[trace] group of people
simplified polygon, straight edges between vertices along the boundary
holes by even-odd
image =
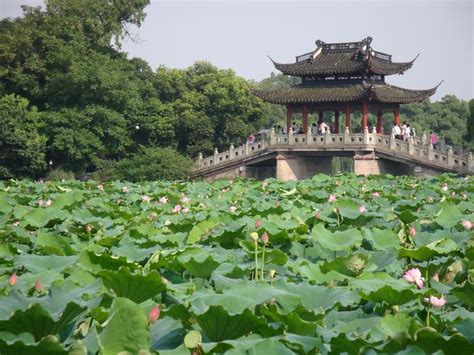
[[[410,124],[405,121],[404,121],[402,125],[396,124],[392,129],[392,135],[394,135],[396,139],[404,140],[404,141],[408,140],[409,137],[415,137],[416,133],[414,128],[410,127]]]
[[[322,121],[318,121],[317,123],[313,123],[311,127],[311,134],[314,135],[320,134],[324,134],[327,132],[332,133],[330,132],[335,132],[335,128],[334,125],[329,126],[326,122]],[[302,126],[298,126],[295,121],[293,121],[291,127],[290,127],[292,131],[293,134],[303,134],[304,132],[303,128]],[[274,126],[276,134],[277,133],[283,134],[287,134],[287,132],[286,128],[285,128],[280,125],[279,125],[275,127]]]

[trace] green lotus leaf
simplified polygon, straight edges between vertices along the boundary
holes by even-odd
[[[39,233],[38,237],[35,239],[37,247],[40,247],[43,252],[47,254],[53,254],[61,256],[74,255],[75,251],[74,250],[64,237],[50,233]]]
[[[398,236],[391,230],[387,229],[371,228],[372,229],[367,228],[363,228],[362,232],[365,238],[373,245],[374,249],[379,250],[396,249],[400,247],[400,242]]]
[[[386,285],[376,291],[365,293],[367,292],[361,291],[361,297],[368,300],[373,302],[378,303],[384,302],[390,305],[401,305],[418,298],[417,293],[413,290],[410,289],[398,290],[388,285]]]
[[[118,297],[113,303],[110,312],[110,317],[107,322],[105,327],[100,334],[99,339],[100,348],[103,355],[115,355],[123,351],[127,351],[133,354],[138,354],[141,349],[150,349],[150,333],[148,327],[148,320],[142,308],[132,301],[126,298]]]
[[[236,341],[232,343],[233,349],[229,350],[225,353],[230,355],[245,354],[251,353],[252,354],[274,354],[285,355],[296,354],[292,351],[281,342],[276,339],[272,338],[266,338],[259,341],[255,341],[249,342],[242,341],[238,342]]]
[[[59,343],[57,337],[53,336],[47,336],[43,338],[38,342],[36,342],[31,334],[27,333],[16,334],[0,331],[0,353],[3,355],[29,355],[33,354],[38,355],[64,355],[68,354],[63,345]]]
[[[13,334],[30,333],[34,336],[35,341],[39,342],[44,337],[48,335],[55,335],[67,327],[69,327],[86,308],[71,302],[67,304],[63,311],[61,312],[61,316],[56,322],[51,316],[40,304],[36,303],[31,304],[26,310],[16,310],[9,319],[0,321],[0,331],[6,331]]]
[[[202,260],[197,260],[193,257],[187,258],[179,258],[180,261],[184,268],[192,275],[196,277],[205,278],[210,277],[215,269],[220,265],[219,262],[215,261],[213,257],[209,255],[206,259]]]
[[[230,315],[222,306],[211,306],[206,312],[196,316],[197,322],[203,331],[210,340],[217,342],[228,339],[235,339],[251,332],[254,333],[259,333],[259,329],[267,327],[266,321],[261,317],[255,316],[248,308],[241,314]]]
[[[24,254],[15,256],[14,260],[14,264],[15,268],[19,268],[24,267],[29,271],[33,273],[38,273],[44,270],[50,270],[54,271],[58,273],[63,272],[67,268],[75,264],[77,260],[76,256],[39,255],[32,255]]]
[[[443,204],[435,220],[436,223],[443,228],[448,229],[453,226],[459,223],[462,219],[464,215],[457,206],[449,204]]]
[[[61,194],[57,197],[54,200],[51,206],[53,208],[55,208],[59,210],[65,208],[63,207],[68,207],[77,202],[81,202],[83,198],[83,194],[84,195],[82,191],[74,190],[76,191],[66,192]]]
[[[137,303],[140,303],[157,295],[166,289],[166,285],[163,283],[161,275],[153,271],[146,275],[132,274],[127,267],[121,267],[118,271],[106,270],[101,271],[97,274],[102,280],[108,289],[112,289],[118,297],[125,297]]]
[[[323,224],[318,224],[313,228],[311,236],[313,240],[318,242],[323,247],[333,251],[338,251],[349,250],[350,248],[360,246],[362,239],[362,234],[358,230],[354,228],[343,231],[332,232],[324,228]]]
[[[451,290],[451,293],[467,305],[472,306],[470,307],[474,306],[474,284],[467,281],[466,281],[460,286],[456,287]]]
[[[199,223],[194,226],[189,233],[187,240],[187,244],[193,244],[199,241],[204,236],[210,233],[220,222],[212,220],[207,220]]]
[[[181,322],[170,317],[163,317],[153,324],[150,331],[151,337],[151,350],[162,350],[173,349],[177,347],[182,344],[186,331],[183,327]]]
[[[416,345],[418,346],[428,353],[433,353],[439,350],[443,351],[446,354],[452,354],[456,353],[463,354],[472,354],[474,351],[474,344],[467,339],[460,333],[456,333],[451,336],[443,336],[434,329],[427,327],[416,330],[415,337]]]
[[[122,256],[118,256],[107,254],[98,254],[92,251],[84,250],[80,255],[79,260],[79,264],[87,270],[93,272],[98,272],[102,270],[116,270],[122,267],[126,267],[130,269],[134,270],[138,268],[138,264],[130,262],[126,258]]]
[[[388,315],[384,317],[381,321],[381,327],[383,330],[385,335],[395,340],[397,343],[404,344],[410,339],[409,331],[412,325],[413,319],[402,313],[398,313],[394,315]]]
[[[63,220],[67,218],[69,214],[65,211],[50,207],[47,208],[39,207],[33,209],[24,215],[23,218],[25,223],[33,227],[39,228],[47,226],[51,221],[59,221]]]

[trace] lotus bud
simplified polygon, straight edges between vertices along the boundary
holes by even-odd
[[[162,276],[161,279],[161,280],[163,284],[167,284],[169,281],[167,278]]]
[[[273,279],[276,273],[276,270],[275,269],[271,269],[269,272],[270,278],[271,278]]]
[[[268,232],[264,232],[261,237],[263,243],[266,245],[269,243],[269,237],[267,233]]]
[[[104,192],[104,185],[103,184],[99,184],[98,186],[97,184],[97,187],[100,192]]]
[[[47,208],[48,207],[51,206],[52,202],[52,200],[50,199],[48,199],[45,204]]]
[[[439,274],[437,273],[435,273],[432,278],[432,280],[439,282]]]
[[[15,273],[13,273],[9,278],[8,282],[10,286],[12,286],[16,285],[17,281],[17,274]]]
[[[441,191],[447,191],[448,189],[448,185],[446,184],[444,184],[441,189],[443,190]]]
[[[176,206],[173,208],[173,213],[179,213],[181,211],[181,207],[178,203],[178,205],[174,205]]]
[[[159,198],[159,202],[163,204],[168,202],[168,198],[165,196],[163,196]]]
[[[315,214],[315,219],[318,219],[319,220],[321,216],[320,213],[320,211],[317,211]]]
[[[258,218],[255,222],[255,228],[258,229],[262,227],[262,221],[259,219]]]
[[[43,287],[41,282],[38,278],[38,280],[36,280],[35,284],[34,288],[35,286],[35,291],[39,293],[42,293],[43,291]]]
[[[335,195],[331,194],[330,195],[328,199],[328,202],[333,202],[337,200],[335,199],[337,199]]]
[[[378,192],[373,192],[372,195],[374,197],[380,197],[380,193]]]
[[[142,197],[142,201],[145,202],[150,202],[151,200],[151,198],[147,195],[143,195]]]
[[[158,215],[154,212],[152,212],[149,217],[149,220],[152,221],[156,221],[158,217]]]
[[[129,188],[126,186],[125,185],[122,189],[122,192],[127,193],[129,193]]]
[[[409,229],[409,236],[413,238],[414,236],[415,238],[416,232],[416,231],[414,227],[412,225]]]
[[[160,315],[160,309],[159,305],[155,305],[157,306],[152,307],[148,315],[148,320],[149,324],[152,324],[158,320]]]
[[[363,214],[364,213],[366,212],[366,207],[364,205],[360,205],[362,206],[359,206],[359,213]]]
[[[257,232],[252,232],[250,235],[250,236],[255,243],[257,243],[258,239],[258,237],[259,237]]]
[[[235,206],[230,206],[229,208],[229,212],[234,213],[237,209],[237,207]]]
[[[94,227],[90,224],[88,224],[85,226],[85,230],[87,234],[90,234],[92,232],[93,228]]]

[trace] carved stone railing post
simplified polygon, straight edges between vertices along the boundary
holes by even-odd
[[[306,135],[306,143],[307,145],[311,144],[313,140],[312,141],[312,136],[311,127],[308,127],[308,129]]]
[[[432,146],[431,142],[428,146],[428,150],[427,157],[429,161],[432,161],[434,158],[433,144]]]
[[[274,145],[276,142],[276,135],[275,130],[273,127],[270,132],[270,145]]]
[[[472,152],[468,152],[470,153],[467,156],[467,168],[469,172],[474,172],[474,158]]]
[[[453,152],[452,147],[449,147],[448,151],[447,152],[447,157],[446,162],[448,166],[452,166],[454,162],[453,156]]]
[[[250,150],[249,145],[248,139],[245,144],[245,155],[248,155]]]
[[[219,162],[217,162],[218,154],[218,150],[216,147],[214,150],[213,163],[213,165],[215,165]]]
[[[235,149],[233,144],[231,144],[229,148],[229,159],[233,159],[235,156]]]
[[[445,140],[446,139],[442,138],[440,140],[440,152],[443,154],[447,153],[446,152],[446,145]]]
[[[423,132],[423,134],[421,138],[422,145],[426,145],[427,141],[427,137],[425,132]]]
[[[344,132],[344,144],[350,144],[350,138],[349,133],[350,135],[349,129],[346,125]]]
[[[200,154],[199,152],[197,161],[198,167],[199,168],[203,167],[202,166],[202,163],[203,157],[201,152]]]
[[[363,144],[366,145],[369,143],[369,134],[368,127],[365,127],[363,133]]]
[[[325,131],[324,140],[324,144],[326,145],[330,143],[330,133],[328,129]]]
[[[390,135],[389,144],[389,149],[391,150],[395,150],[396,144],[396,139],[394,134],[392,134]]]
[[[413,137],[408,137],[408,153],[409,155],[413,155],[414,154],[414,150]]]
[[[290,129],[288,131],[288,143],[289,145],[293,145],[294,144],[293,135],[293,130],[290,126]]]

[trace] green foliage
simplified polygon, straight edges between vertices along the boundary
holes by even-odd
[[[11,180],[0,184],[0,353],[5,354],[51,354],[190,353],[186,348],[205,353],[367,353],[473,353],[474,289],[472,225],[474,180],[444,175],[429,180],[387,176],[359,177],[347,174],[334,177],[319,175],[307,180],[290,182],[243,180],[188,183],[163,181],[143,184],[116,182],[32,182]],[[262,233],[268,232],[263,279],[255,281],[252,275],[255,243],[249,235],[257,232],[257,253],[260,260],[263,248]],[[423,278],[423,287],[419,288],[402,276],[407,270],[417,268]],[[446,303],[441,307],[431,306],[426,299],[442,296]],[[52,200],[50,205],[39,205],[38,200]],[[416,233],[410,236],[408,227],[415,227]],[[330,194],[336,195],[336,201],[327,201]],[[256,219],[262,223],[256,231]],[[173,209],[179,203],[182,210]]]
[[[57,168],[53,170],[49,172],[48,172],[45,179],[49,181],[58,181],[69,180],[73,180],[76,178],[75,177],[74,173],[70,171],[66,171],[61,168]]]
[[[469,100],[469,115],[466,123],[467,127],[467,132],[466,139],[470,144],[471,150],[474,150],[474,99]]]
[[[184,157],[171,148],[153,148],[141,147],[138,152],[129,157],[123,159],[117,163],[115,178],[122,180],[135,181],[154,180],[167,179],[171,180],[176,179],[186,179],[193,161]]]
[[[45,169],[46,165],[45,160],[46,140],[44,136],[40,135],[37,128],[39,124],[38,115],[35,109],[30,109],[28,100],[14,95],[7,95],[0,98],[0,179],[16,177],[26,177],[33,178],[39,176]]]

